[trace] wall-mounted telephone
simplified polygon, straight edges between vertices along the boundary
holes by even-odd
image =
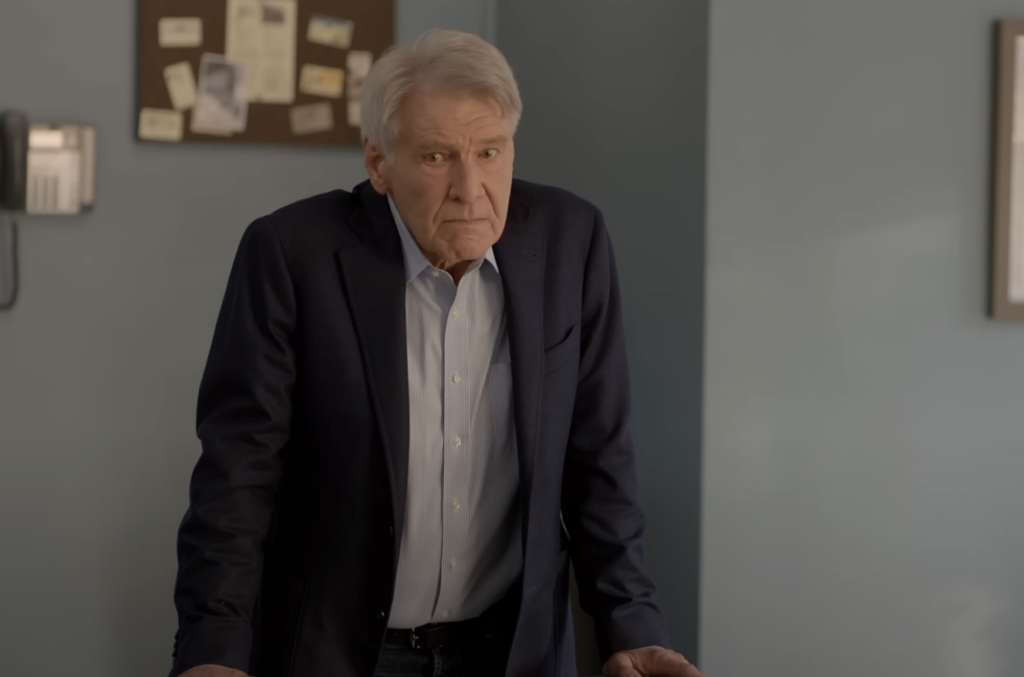
[[[92,208],[95,197],[95,127],[70,124],[64,125],[30,124],[23,114],[7,112],[0,115],[0,207],[32,214],[73,215]]]
[[[95,198],[96,131],[93,126],[72,124],[33,124],[21,113],[10,111],[0,114],[0,211],[21,212],[31,215],[77,215],[92,208]],[[17,290],[16,249],[17,243],[16,223],[0,218],[0,310],[13,306]]]

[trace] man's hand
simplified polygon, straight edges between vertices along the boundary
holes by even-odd
[[[178,677],[249,677],[243,672],[238,670],[216,665],[200,665],[192,668],[182,673]]]
[[[702,677],[701,673],[680,654],[666,649],[651,646],[639,649],[618,652],[610,657],[603,667],[603,673],[605,677]]]

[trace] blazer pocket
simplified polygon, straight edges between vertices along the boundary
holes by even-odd
[[[549,348],[545,349],[544,358],[544,374],[545,376],[555,371],[564,365],[569,359],[575,355],[578,360],[578,341],[579,325],[578,323],[570,329],[565,338],[555,345]]]

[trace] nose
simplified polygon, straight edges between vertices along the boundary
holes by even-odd
[[[484,191],[480,170],[470,159],[452,163],[449,198],[468,204],[473,204],[483,195]]]

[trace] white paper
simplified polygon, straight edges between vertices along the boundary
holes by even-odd
[[[312,15],[307,31],[307,40],[314,43],[344,49],[350,49],[355,24],[351,21],[321,14]]]
[[[180,111],[148,108],[143,108],[140,112],[138,134],[139,138],[145,140],[168,142],[179,142],[183,139],[184,123],[184,116]]]
[[[192,109],[196,102],[196,81],[190,62],[181,62],[165,67],[164,72],[165,80],[172,103],[173,108],[180,111]]]
[[[350,126],[355,127],[361,127],[361,101],[349,101],[347,104],[347,121]]]
[[[373,64],[373,56],[372,52],[355,50],[348,52],[346,59],[348,96],[349,101],[356,101],[361,99],[363,83]]]
[[[299,82],[299,91],[304,94],[336,99],[342,97],[345,75],[345,71],[338,68],[333,68],[311,64],[303,64]]]
[[[225,56],[235,62],[244,64],[250,77],[248,96],[249,101],[259,101],[259,74],[262,57],[262,8],[260,0],[227,0]]]
[[[290,110],[290,119],[293,134],[299,135],[331,131],[334,127],[333,109],[330,103],[322,102],[294,107]]]
[[[295,92],[297,25],[297,5],[295,0],[263,0],[263,55],[260,74],[260,101],[264,103],[290,104],[294,102]]]
[[[203,38],[202,19],[195,17],[166,17],[160,19],[158,26],[158,40],[160,48],[194,48],[202,46]]]
[[[240,133],[246,130],[249,104],[246,94],[248,77],[245,65],[233,61],[222,56],[208,53],[203,55],[200,62],[198,87],[196,104],[192,117],[192,130],[199,133],[207,133],[211,130],[227,133]]]
[[[295,84],[297,28],[297,0],[228,0],[226,32],[225,55],[233,61],[246,64],[249,84],[248,99],[253,102],[289,104],[295,101]]]

